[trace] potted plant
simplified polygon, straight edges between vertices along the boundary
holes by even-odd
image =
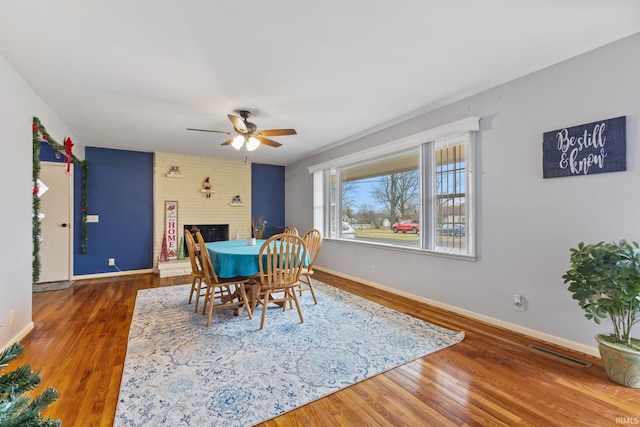
[[[631,336],[632,328],[640,320],[638,313],[640,306],[640,249],[638,243],[622,240],[618,242],[590,244],[580,243],[577,248],[571,248],[571,268],[562,276],[565,284],[569,283],[568,289],[584,311],[586,319],[592,319],[599,325],[602,319],[609,318],[613,325],[613,334],[597,334],[596,339],[605,369],[612,380],[621,384],[640,389],[640,340]]]

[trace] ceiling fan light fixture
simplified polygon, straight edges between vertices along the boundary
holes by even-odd
[[[204,129],[187,128],[187,130],[196,131],[217,133],[236,136],[223,142],[221,145],[226,146],[230,145],[239,151],[244,147],[245,152],[253,151],[263,144],[272,147],[280,147],[282,144],[269,138],[271,137],[278,136],[297,135],[296,129],[265,129],[258,131],[256,125],[248,121],[251,112],[247,110],[236,110],[240,117],[230,114],[227,115],[233,126],[235,132]]]
[[[256,138],[252,136],[248,138],[247,143],[247,149],[248,151],[252,151],[256,149],[260,145],[260,141]]]
[[[233,142],[231,144],[236,150],[240,150],[244,144],[245,142],[245,138],[243,135],[239,135],[233,138]]]

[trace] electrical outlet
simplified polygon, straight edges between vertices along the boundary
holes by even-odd
[[[375,274],[375,267],[376,266],[372,265],[370,267],[370,272],[371,274]]]
[[[108,265],[111,266],[115,266],[115,258],[109,258],[108,261]]]
[[[514,310],[524,312],[524,300],[522,296],[518,294],[515,294],[513,300],[513,304]]]
[[[89,223],[98,223],[99,221],[99,215],[86,215],[86,222]]]
[[[10,315],[10,325],[13,325],[15,322],[15,310],[11,310]]]

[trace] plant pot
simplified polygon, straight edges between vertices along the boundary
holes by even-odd
[[[640,351],[636,351],[627,348],[619,344],[612,343],[612,335],[600,334],[595,336],[598,343],[598,347],[605,370],[611,380],[623,385],[634,388],[640,388]]]

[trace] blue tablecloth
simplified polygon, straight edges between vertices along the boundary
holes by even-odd
[[[205,243],[213,264],[214,269],[220,278],[231,278],[240,276],[247,277],[255,276],[259,274],[259,252],[261,247],[267,240],[256,240],[256,244],[251,246],[247,244],[247,240],[230,240]],[[307,265],[310,261],[308,253],[302,265]]]
[[[255,245],[249,246],[246,240],[230,240],[226,241],[209,242],[205,244],[211,258],[214,269],[219,277],[224,278],[230,278],[238,276],[253,276],[259,274],[259,266],[258,255],[261,247],[265,240],[257,240]]]

